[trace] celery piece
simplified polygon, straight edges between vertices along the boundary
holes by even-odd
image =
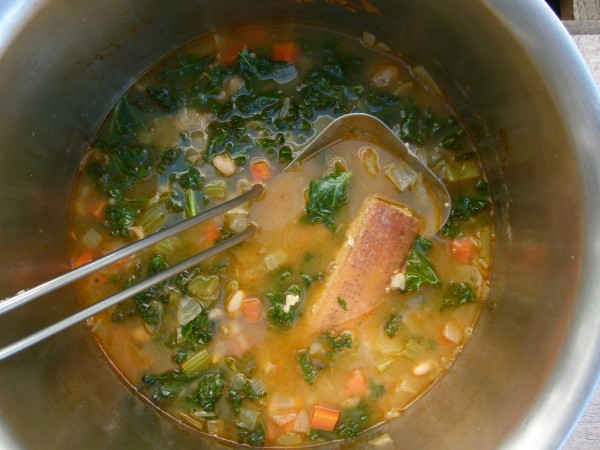
[[[392,163],[384,168],[386,175],[397,189],[401,192],[404,192],[413,188],[417,179],[417,172],[407,164],[402,161],[398,161],[397,163]]]
[[[444,179],[449,182],[457,182],[479,178],[481,177],[481,173],[475,160],[468,160],[464,161],[446,161],[444,168]]]
[[[264,260],[265,266],[267,270],[271,272],[284,265],[288,260],[288,255],[284,250],[280,249],[266,256]]]
[[[142,214],[138,219],[136,225],[142,227],[146,235],[151,234],[159,230],[161,226],[167,218],[166,212],[162,203],[156,203],[145,210]]]
[[[212,180],[205,185],[204,192],[210,197],[216,199],[226,199],[227,189],[226,182],[223,180]]]
[[[172,236],[160,242],[153,247],[154,251],[165,256],[171,254],[180,247],[182,242],[181,239],[176,236]]]
[[[377,365],[377,370],[381,373],[382,373],[391,365],[393,361],[392,359],[388,359]]]
[[[423,354],[424,354],[426,349],[414,339],[411,339],[406,345],[403,351],[402,350],[402,355],[412,360],[416,360],[420,359]]]
[[[209,300],[216,299],[218,293],[219,283],[219,279],[217,275],[210,275],[206,276],[202,275],[199,275],[188,284],[187,289],[189,293],[195,296],[200,298]]]
[[[202,349],[190,357],[181,364],[182,369],[187,373],[194,372],[198,371],[202,369],[211,361],[211,357],[209,353],[206,349]]]
[[[190,189],[185,192],[185,204],[184,209],[186,218],[190,218],[198,215],[199,211],[197,201],[193,190]]]

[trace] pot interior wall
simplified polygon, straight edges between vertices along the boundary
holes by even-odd
[[[120,94],[157,59],[198,35],[242,24],[295,20],[330,27],[359,37],[363,30],[373,33],[414,63],[423,64],[432,74],[466,123],[483,155],[495,201],[497,241],[491,292],[473,337],[449,373],[402,417],[384,427],[395,440],[394,448],[498,448],[527,413],[554,368],[576,300],[582,221],[577,166],[560,116],[544,82],[520,46],[482,2],[425,0],[377,2],[381,15],[353,13],[340,6],[319,2],[306,4],[292,0],[250,1],[164,1],[108,0],[104,2],[51,0],[23,3],[19,23],[1,23],[6,31],[0,51],[0,171],[0,247],[5,260],[0,277],[0,298],[62,272],[68,267],[67,236],[69,200],[81,158],[96,128]],[[180,448],[219,445],[164,418],[134,396],[111,370],[82,324],[0,364],[0,410],[9,438],[16,448]],[[76,308],[72,292],[67,288],[0,320],[4,344]]]

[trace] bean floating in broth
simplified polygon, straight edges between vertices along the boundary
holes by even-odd
[[[448,106],[411,75],[406,65],[392,53],[373,50],[350,37],[301,26],[273,27],[264,26],[204,37],[169,56],[133,85],[117,103],[87,153],[72,204],[72,251],[74,267],[235,196],[257,183],[266,185],[266,195],[102,271],[77,285],[82,303],[90,304],[238,233],[251,221],[260,227],[254,237],[203,264],[151,288],[90,320],[91,329],[115,369],[145,398],[172,417],[207,434],[252,446],[292,446],[355,437],[363,430],[396,417],[450,368],[469,335],[487,291],[493,239],[487,185],[475,150]],[[366,112],[383,120],[446,184],[455,205],[449,220],[435,236],[439,218],[424,180],[397,157],[375,143],[351,139],[337,143],[302,164],[283,171],[294,155],[334,117],[351,112]]]

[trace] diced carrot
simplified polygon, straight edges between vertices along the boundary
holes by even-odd
[[[84,251],[72,260],[72,269],[77,268],[82,266],[90,262],[94,259],[94,255],[92,252],[88,251]]]
[[[257,298],[246,298],[242,300],[241,306],[241,310],[244,318],[246,322],[255,323],[260,319],[262,307],[261,301]]]
[[[269,179],[271,175],[270,170],[270,166],[268,162],[264,160],[261,160],[254,162],[250,165],[250,169],[251,175],[254,180],[258,180],[260,181],[264,180]]]
[[[287,41],[283,42],[280,42],[273,45],[272,57],[273,61],[286,62],[294,62],[298,59],[299,53],[299,49],[297,44],[293,41]]]
[[[106,199],[102,198],[97,198],[91,203],[90,208],[90,213],[100,221],[104,220],[104,214],[107,204],[108,203]]]
[[[346,389],[349,394],[353,396],[358,396],[363,394],[366,390],[366,378],[360,370],[354,370],[346,382]]]
[[[340,416],[340,412],[337,410],[318,405],[316,405],[313,410],[313,412],[310,423],[310,428],[317,429],[331,432],[334,430]]]
[[[265,423],[266,431],[266,438],[267,442],[273,443],[281,433],[282,432],[281,427],[279,427],[273,420],[269,420]]]
[[[461,264],[468,264],[476,255],[476,247],[475,243],[471,237],[464,237],[455,240],[451,242],[450,247],[450,253],[455,260]]]
[[[205,229],[205,239],[208,244],[212,246],[214,243],[220,236],[221,235],[219,230],[213,221],[209,221],[206,226]]]

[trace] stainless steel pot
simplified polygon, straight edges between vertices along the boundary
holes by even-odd
[[[68,264],[67,237],[69,199],[81,156],[100,121],[126,87],[156,59],[198,35],[220,29],[255,22],[305,21],[357,35],[367,30],[430,71],[468,125],[481,150],[494,194],[497,240],[491,293],[469,344],[446,376],[402,417],[373,432],[389,431],[397,449],[552,449],[560,447],[593,390],[600,372],[600,284],[597,273],[600,261],[600,152],[599,95],[572,41],[542,0],[402,0],[372,0],[382,14],[353,13],[341,6],[317,0],[313,3],[290,0],[180,0],[172,3],[159,0],[4,0],[0,5],[0,251],[1,256],[0,299],[66,270]],[[161,416],[131,393],[108,366],[84,326],[78,326],[0,364],[0,447],[4,449],[222,448],[221,444],[190,431]],[[0,320],[1,345],[76,308],[73,293],[67,289]]]

